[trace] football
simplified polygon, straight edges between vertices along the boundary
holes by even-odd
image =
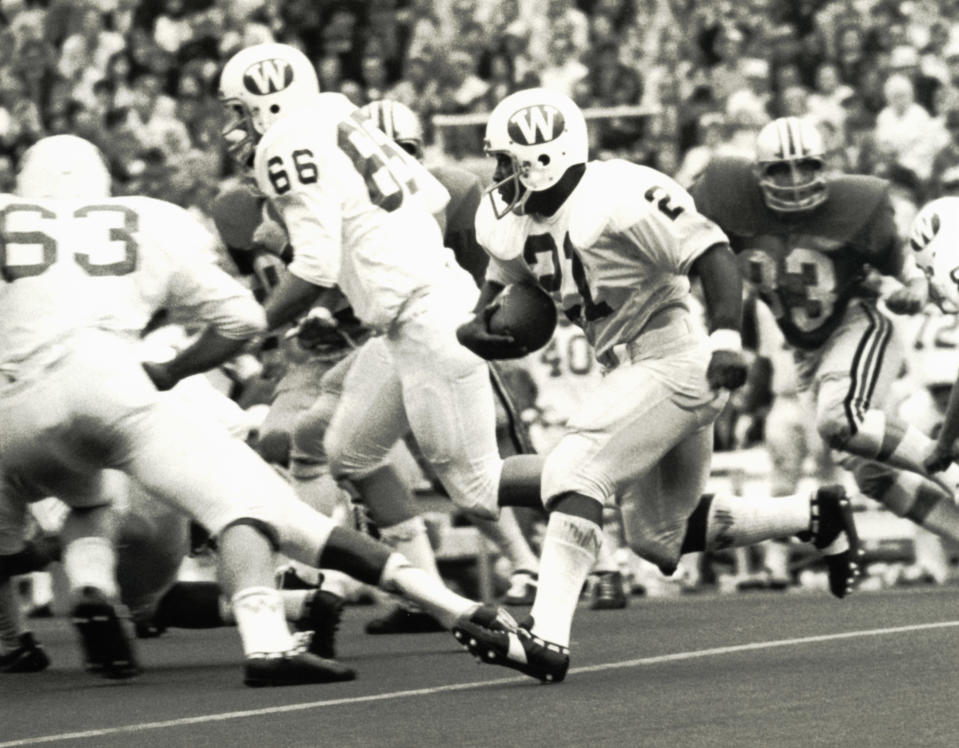
[[[491,333],[511,335],[516,341],[532,352],[545,346],[552,336],[557,324],[557,310],[553,299],[538,286],[528,283],[516,283],[507,286],[497,298],[498,307],[488,320],[488,328]]]

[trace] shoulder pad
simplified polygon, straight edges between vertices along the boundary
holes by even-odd
[[[696,182],[689,190],[701,212],[719,222],[733,216],[744,208],[744,196],[751,195],[747,204],[751,204],[757,200],[761,203],[762,197],[751,161],[745,158],[733,156],[719,156],[711,159]]]

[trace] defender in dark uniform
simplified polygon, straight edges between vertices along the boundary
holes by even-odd
[[[843,467],[852,470],[862,491],[896,513],[944,536],[959,540],[959,514],[953,499],[959,480],[959,466],[954,464],[932,478],[922,465],[934,447],[931,438],[883,411],[890,388],[901,367],[906,350],[881,306],[869,272],[898,279],[903,285],[885,299],[885,307],[896,313],[916,313],[927,303],[927,280],[897,235],[886,181],[866,176],[825,176],[821,135],[806,121],[792,117],[777,119],[765,126],[757,137],[757,164],[743,159],[715,159],[691,190],[700,211],[723,228],[740,260],[743,276],[770,308],[794,353],[800,388],[814,395],[816,427]]]

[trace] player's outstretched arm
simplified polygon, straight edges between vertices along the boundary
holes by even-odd
[[[742,351],[741,329],[742,321],[742,282],[737,262],[728,244],[720,243],[712,246],[696,259],[693,265],[693,271],[701,280],[710,327],[710,340],[712,354],[707,373],[710,386],[714,388],[738,389],[746,382],[747,366]]]

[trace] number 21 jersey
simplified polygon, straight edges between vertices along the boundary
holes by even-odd
[[[509,214],[497,220],[488,199],[482,203],[477,214],[477,239],[492,257],[486,278],[506,284],[533,278],[555,299],[569,319],[582,328],[600,361],[613,346],[634,339],[657,310],[674,305],[690,306],[688,274],[693,262],[711,246],[728,241],[718,226],[698,213],[688,192],[667,176],[651,168],[616,159],[590,162],[577,186],[553,217]]]

